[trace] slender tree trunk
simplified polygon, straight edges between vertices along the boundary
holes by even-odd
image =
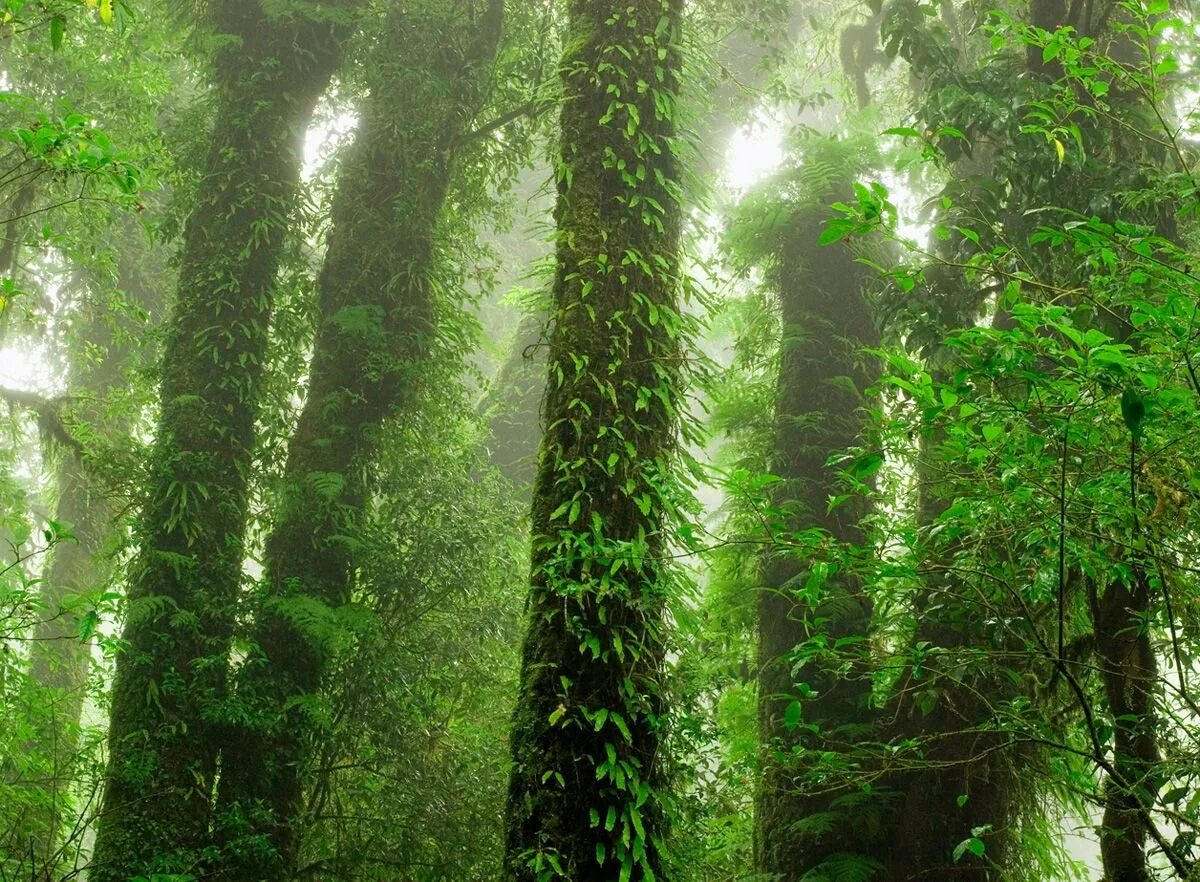
[[[701,168],[714,175],[724,174],[732,142],[741,127],[755,120],[754,112],[761,107],[765,89],[770,83],[769,60],[789,54],[808,21],[804,15],[810,0],[786,0],[767,18],[760,12],[750,14],[730,31],[717,49],[715,61],[719,69],[709,110],[698,123],[695,135],[699,147]],[[752,27],[771,28],[767,33],[755,33]]]
[[[855,851],[875,833],[861,815],[843,814],[828,831],[807,833],[797,825],[814,814],[830,812],[843,787],[813,797],[802,792],[808,759],[823,750],[842,751],[871,720],[867,702],[871,687],[854,658],[857,648],[815,657],[794,673],[798,647],[819,634],[832,642],[868,633],[872,605],[851,575],[833,572],[815,600],[804,587],[811,568],[786,548],[769,559],[764,574],[765,589],[759,594],[759,718],[764,768],[756,799],[755,849],[757,870],[770,878],[796,882],[833,853]],[[836,541],[859,544],[865,539],[858,525],[865,510],[861,502],[851,500],[828,512],[829,499],[841,493],[835,469],[826,464],[831,456],[862,443],[865,424],[864,391],[873,379],[862,349],[877,339],[862,289],[866,281],[852,254],[843,245],[817,246],[824,210],[805,211],[793,219],[778,259],[783,335],[776,416],[777,430],[774,472],[783,480],[775,496],[791,530],[823,529]]]
[[[150,462],[149,493],[142,516],[140,550],[129,588],[124,650],[118,657],[109,736],[110,763],[90,882],[121,882],[151,872],[194,872],[198,847],[207,838],[217,747],[212,724],[224,693],[229,644],[242,571],[248,476],[254,447],[256,410],[273,300],[273,285],[298,185],[304,135],[315,104],[338,67],[356,0],[328,0],[285,15],[244,0],[220,0],[209,7],[223,43],[216,60],[218,107],[198,202],[185,231],[178,297],[165,344],[161,391],[162,411]]]
[[[80,721],[91,660],[91,641],[80,634],[79,601],[108,582],[112,568],[106,549],[118,506],[91,472],[87,463],[75,450],[62,451],[54,476],[59,499],[54,518],[68,527],[73,538],[54,547],[48,564],[40,598],[46,614],[35,628],[31,675],[37,686],[37,743],[30,748],[38,751],[48,767],[44,785],[45,811],[31,825],[30,855],[48,879],[59,859],[60,834],[72,816],[71,786],[75,783]]]
[[[565,95],[556,218],[559,232],[544,439],[534,492],[531,608],[512,732],[513,765],[507,819],[506,878],[525,882],[556,877],[578,882],[662,878],[663,782],[660,743],[663,607],[669,581],[669,521],[676,506],[671,473],[675,456],[682,351],[678,294],[680,206],[673,116],[679,87],[681,0],[571,0],[563,73]]]
[[[489,390],[485,410],[491,437],[489,455],[491,463],[513,486],[515,492],[528,502],[537,469],[538,448],[542,434],[541,408],[545,383],[544,337],[548,329],[547,317],[540,311],[524,316],[519,325],[510,350]]]
[[[458,4],[424,0],[394,5],[376,62],[375,82],[339,183],[325,263],[320,279],[320,315],[306,402],[291,442],[280,508],[266,547],[266,596],[253,630],[257,650],[238,673],[236,700],[241,725],[223,752],[220,809],[228,834],[226,876],[247,881],[287,878],[295,865],[306,759],[322,728],[313,710],[337,633],[331,617],[352,598],[356,543],[369,493],[365,477],[375,458],[384,422],[409,406],[434,338],[432,287],[436,239],[454,163],[473,117],[481,109],[502,26],[503,0]]]
[[[37,192],[38,175],[28,173],[22,176],[20,184],[5,188],[17,190],[5,200],[5,207],[0,213],[0,279],[11,276],[17,268],[17,260],[25,225],[26,216],[32,207],[33,200]]]
[[[1147,860],[1148,819],[1163,780],[1154,701],[1158,678],[1158,665],[1146,622],[1151,606],[1151,587],[1143,569],[1135,566],[1133,583],[1112,582],[1102,594],[1089,584],[1094,626],[1097,660],[1114,734],[1112,764],[1115,775],[1107,775],[1104,784],[1105,808],[1099,832],[1104,882],[1149,882],[1153,878]]]

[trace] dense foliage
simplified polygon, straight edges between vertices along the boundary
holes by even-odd
[[[0,0],[0,721],[0,880],[482,882],[1193,881],[1200,873],[1200,291],[1196,8],[1185,0],[267,0]]]

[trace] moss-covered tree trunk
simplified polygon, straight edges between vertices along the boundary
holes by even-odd
[[[918,520],[933,548],[914,607],[918,624],[911,644],[922,647],[923,669],[918,677],[910,670],[900,684],[889,737],[921,745],[903,774],[896,778],[902,799],[889,853],[889,869],[901,877],[920,875],[932,881],[999,879],[1015,855],[1020,805],[1033,786],[1025,773],[1039,756],[1032,744],[1018,744],[996,719],[997,710],[1022,695],[1037,667],[1024,672],[1018,658],[1028,650],[988,623],[989,601],[955,575],[955,556],[966,548],[935,537],[938,519],[953,501],[943,488],[952,485],[956,449],[943,450],[944,434],[925,438],[917,471],[921,483]],[[1115,745],[1114,762],[1118,768],[1125,757],[1137,773],[1128,788],[1110,779],[1105,783],[1106,817],[1099,834],[1107,875],[1140,882],[1146,878],[1145,845],[1148,834],[1141,803],[1155,757],[1153,702],[1154,657],[1139,624],[1147,609],[1123,611],[1126,600],[1145,601],[1145,593],[1116,586],[1099,604],[1093,603],[1099,664],[1107,697],[1121,707],[1139,707],[1139,723],[1127,726]],[[1115,3],[1085,7],[1056,0],[1031,0],[1027,9],[1029,23],[1049,31],[1067,26],[1102,42],[1111,58],[1128,55],[1130,47],[1117,23],[1123,14]],[[935,316],[940,327],[966,326],[982,306],[977,285],[963,281],[957,268],[950,265],[931,267],[925,277],[944,303],[960,303],[954,313]],[[1098,189],[1109,185],[1107,179],[1061,176],[1051,189],[1066,204],[1094,205]],[[1062,74],[1060,61],[1044,59],[1042,47],[1030,45],[1026,62],[1033,84],[1051,82]],[[1007,148],[997,145],[1001,153],[956,160],[961,180],[996,175],[992,162]],[[953,849],[976,829],[983,829],[984,853],[953,859]],[[934,342],[924,356],[934,374],[949,375],[946,347]],[[1170,213],[1154,207],[1147,218],[1169,237],[1174,226],[1161,220]],[[1006,207],[1017,230],[1022,223],[1027,195]],[[1010,313],[1000,308],[992,323],[1003,330],[1015,327]],[[951,261],[962,240],[956,232],[940,246]],[[1060,285],[1074,285],[1077,266],[1067,264]],[[1024,619],[1027,610],[1014,605],[1011,614]],[[1130,667],[1137,657],[1150,660],[1149,666]],[[1047,376],[1056,372],[1049,360],[1041,365]],[[1003,549],[994,546],[989,553],[1005,557]]]
[[[874,832],[868,811],[837,810],[835,800],[847,794],[842,785],[813,796],[812,763],[822,750],[844,752],[871,723],[867,701],[871,688],[861,665],[862,644],[850,642],[834,649],[835,641],[867,635],[872,606],[851,574],[831,572],[824,584],[809,585],[813,569],[795,550],[782,548],[767,562],[759,602],[759,720],[764,772],[756,796],[755,853],[757,870],[769,878],[796,882],[835,853],[870,853],[866,845]],[[873,380],[863,348],[874,344],[877,335],[864,295],[865,277],[844,245],[818,246],[824,210],[807,210],[792,219],[778,256],[778,281],[783,328],[776,414],[777,428],[773,471],[781,480],[774,497],[788,530],[799,532],[819,529],[836,541],[861,545],[863,504],[852,499],[829,511],[829,500],[844,493],[829,457],[863,443],[866,419],[864,391]],[[819,636],[830,650],[813,654],[802,648]],[[828,825],[806,825],[802,822],[818,814],[832,818]]]
[[[216,758],[212,721],[225,689],[228,648],[242,572],[248,479],[254,445],[257,402],[272,309],[274,281],[298,185],[304,134],[316,103],[337,68],[356,0],[280,6],[249,0],[221,0],[208,6],[221,47],[215,60],[216,115],[196,206],[186,226],[177,299],[165,342],[161,387],[161,412],[150,463],[148,495],[141,516],[140,548],[128,592],[128,609],[112,698],[109,768],[91,878],[95,882],[120,882],[155,871],[194,871],[198,847],[207,837]]]
[[[894,703],[889,709],[889,727],[880,737],[893,743],[912,745],[899,758],[890,782],[897,792],[896,812],[889,829],[885,863],[896,879],[927,879],[931,882],[982,882],[1000,878],[1013,855],[1017,801],[1023,785],[1013,776],[1022,758],[1013,738],[998,725],[996,709],[1013,700],[1022,684],[1013,684],[1012,668],[996,661],[1015,657],[1020,650],[1004,644],[1011,638],[986,620],[988,608],[967,594],[970,589],[939,573],[953,573],[954,557],[947,553],[930,561],[915,611],[918,624],[910,645],[920,648],[921,665],[909,667],[895,688]],[[984,853],[967,852],[955,857],[955,847],[974,836],[983,843]]]
[[[306,400],[291,441],[279,509],[266,546],[266,593],[253,630],[255,650],[237,675],[235,703],[239,723],[224,748],[219,806],[226,833],[225,875],[240,880],[286,879],[294,869],[309,747],[322,729],[314,707],[338,632],[336,613],[352,599],[356,542],[370,494],[367,480],[386,420],[398,416],[413,397],[434,340],[433,274],[437,236],[454,165],[471,122],[483,103],[503,21],[503,0],[450,4],[437,0],[394,5],[373,63],[371,89],[355,141],[340,176],[320,286],[319,320]]]
[[[484,404],[493,441],[489,448],[491,463],[510,481],[526,501],[537,469],[538,449],[542,434],[541,406],[545,381],[546,361],[544,339],[547,326],[547,315],[542,311],[524,317],[518,328],[507,356],[493,382]],[[758,91],[766,77],[765,66],[770,56],[785,49],[800,31],[803,0],[795,0],[777,13],[781,29],[769,38],[743,27],[732,30],[719,50],[717,60],[722,71],[711,110],[703,117],[694,136],[700,147],[701,164],[719,175],[735,133],[761,97]]]
[[[513,762],[507,821],[506,878],[523,882],[560,877],[577,882],[662,878],[663,784],[660,750],[664,601],[671,575],[665,558],[675,502],[672,479],[682,355],[678,293],[680,208],[674,140],[682,7],[680,0],[572,0],[564,59],[557,259],[544,434],[533,500],[533,550],[530,616],[512,731]]]

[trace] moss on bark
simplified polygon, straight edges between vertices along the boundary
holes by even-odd
[[[663,608],[671,571],[665,559],[675,498],[673,488],[678,396],[683,383],[678,283],[680,210],[674,142],[682,5],[678,0],[572,0],[563,66],[565,97],[561,121],[557,261],[543,439],[532,507],[533,551],[529,627],[523,651],[520,691],[512,726],[513,765],[507,816],[506,878],[522,882],[558,878],[581,882],[661,878],[664,786],[660,751]]]
[[[161,386],[162,407],[149,466],[149,489],[140,520],[140,548],[128,591],[128,608],[112,698],[107,783],[90,878],[95,882],[119,882],[156,872],[195,872],[207,837],[218,742],[213,722],[225,691],[228,649],[242,574],[248,479],[255,437],[255,420],[277,270],[298,185],[304,134],[314,107],[337,68],[355,0],[330,0],[299,11],[269,12],[257,2],[222,0],[209,8],[222,45],[215,60],[217,108],[198,201],[186,225],[177,298],[165,341]]]
[[[763,776],[756,795],[755,867],[769,878],[796,880],[837,852],[870,853],[879,826],[869,823],[870,812],[847,807],[839,812],[837,800],[855,791],[849,781],[812,796],[811,760],[825,750],[847,752],[871,727],[870,684],[857,649],[818,654],[797,671],[797,648],[819,635],[830,642],[867,635],[872,604],[852,575],[835,572],[816,598],[804,588],[810,568],[785,548],[767,561],[759,604],[759,716],[763,755]],[[863,443],[866,422],[865,391],[874,378],[862,350],[877,340],[864,292],[867,277],[844,245],[817,245],[827,210],[808,209],[793,217],[777,251],[777,276],[783,328],[776,417],[777,431],[773,470],[782,480],[774,495],[791,531],[820,529],[839,542],[863,544],[859,522],[866,509],[859,500],[850,500],[829,512],[829,499],[843,493],[830,457]],[[832,824],[815,826],[810,821],[816,814],[831,818]]]
[[[237,879],[287,879],[295,868],[309,748],[321,735],[320,713],[313,710],[338,635],[330,620],[353,597],[356,541],[370,494],[366,478],[375,458],[384,422],[410,406],[435,337],[433,280],[436,240],[455,161],[474,115],[481,109],[502,26],[501,0],[450,5],[432,0],[394,6],[374,63],[371,91],[354,144],[342,168],[319,288],[319,318],[307,396],[291,441],[278,513],[267,541],[265,592],[252,633],[255,649],[238,674],[229,739],[224,748],[219,804],[226,848],[218,874]]]

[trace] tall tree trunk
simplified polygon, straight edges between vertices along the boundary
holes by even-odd
[[[898,793],[899,805],[890,831],[886,859],[890,879],[936,882],[981,882],[1002,877],[1014,838],[1015,805],[1023,786],[1013,775],[1021,757],[1011,735],[996,725],[995,709],[1014,699],[1022,685],[1012,683],[1011,668],[995,660],[1010,658],[1021,650],[1004,644],[1008,636],[985,618],[990,610],[972,599],[967,589],[952,577],[936,574],[954,571],[954,555],[945,553],[929,561],[915,610],[918,624],[910,645],[922,648],[920,671],[910,666],[896,689],[885,740],[913,745],[890,776],[890,784]],[[986,852],[954,856],[955,848],[978,830]],[[921,522],[926,529],[933,520]]]
[[[542,434],[541,408],[545,383],[546,358],[544,340],[548,318],[540,311],[525,317],[518,327],[510,349],[484,401],[493,442],[489,449],[492,464],[512,483],[522,499],[527,501],[537,469],[538,449]],[[764,41],[744,27],[735,28],[721,46],[717,60],[723,72],[711,111],[702,118],[696,135],[702,164],[719,174],[733,138],[758,98],[764,72],[763,66],[772,53],[782,51],[799,33],[804,0],[794,0],[780,17],[782,26],[774,38]]]
[[[894,688],[888,724],[880,739],[917,746],[906,752],[889,779],[900,800],[890,829],[886,860],[889,874],[896,879],[959,880],[978,882],[998,877],[1011,853],[1015,802],[1020,785],[1011,775],[1019,760],[1010,736],[996,726],[995,708],[1012,699],[1016,690],[1008,670],[994,660],[1018,655],[1022,647],[1005,646],[1008,633],[989,624],[990,611],[957,576],[956,556],[971,539],[943,541],[935,528],[939,518],[953,503],[954,454],[945,451],[946,432],[937,426],[920,439],[916,471],[916,522],[925,542],[921,579],[912,609],[916,625],[908,644],[910,653],[922,646],[920,666],[909,665]],[[925,348],[926,368],[941,382],[954,373],[950,353],[940,341]],[[977,829],[984,830],[985,855],[966,853],[955,859],[953,850]],[[956,292],[957,280],[936,268],[927,278],[932,289]]]
[[[663,782],[660,748],[663,609],[669,581],[669,523],[677,506],[673,484],[682,352],[678,291],[681,208],[673,122],[679,85],[682,0],[571,0],[563,69],[564,98],[557,220],[559,233],[544,435],[532,509],[533,549],[529,628],[523,651],[520,690],[512,726],[513,765],[507,817],[506,878],[525,882],[553,877],[582,882],[662,878]]]
[[[862,814],[843,813],[828,831],[804,831],[800,822],[818,813],[837,813],[834,801],[847,792],[840,787],[813,797],[803,791],[808,759],[823,750],[842,751],[871,720],[867,703],[871,686],[854,657],[859,648],[816,655],[795,673],[798,646],[819,635],[830,643],[868,633],[872,605],[850,574],[832,573],[816,599],[805,585],[811,567],[784,548],[767,561],[759,603],[759,722],[764,768],[756,799],[755,847],[756,869],[767,877],[796,882],[835,852],[870,852],[864,844],[876,832]],[[778,258],[783,333],[776,416],[777,428],[774,471],[782,480],[775,497],[790,530],[822,529],[838,542],[861,544],[865,538],[858,524],[865,511],[863,504],[853,499],[828,512],[829,500],[842,492],[829,457],[864,442],[864,391],[873,380],[863,350],[877,339],[863,291],[866,280],[852,254],[842,245],[818,246],[824,210],[808,210],[793,218]]]
[[[49,874],[58,858],[62,825],[71,818],[70,789],[74,781],[81,717],[91,660],[91,642],[81,631],[82,604],[88,596],[107,585],[113,572],[113,538],[121,501],[90,458],[95,451],[60,443],[55,471],[56,506],[54,518],[71,532],[72,540],[58,544],[52,550],[41,586],[43,617],[33,632],[31,676],[42,691],[38,713],[41,729],[36,747],[45,757],[52,773],[47,783],[48,812],[39,827],[33,853]],[[101,447],[121,443],[131,435],[135,415],[122,409],[115,418],[108,410],[112,393],[122,385],[132,353],[125,340],[138,330],[105,313],[109,304],[95,301],[108,293],[99,279],[90,286],[76,322],[83,326],[71,349],[67,395],[78,401],[68,418],[72,424],[82,423],[101,439]],[[139,226],[129,222],[120,228],[128,238],[118,244],[117,287],[126,304],[140,311],[154,311],[160,302],[161,265],[148,243],[140,244],[133,238],[145,236]]]
[[[503,0],[450,4],[439,0],[394,5],[377,59],[371,94],[339,182],[325,262],[320,279],[320,315],[307,398],[291,443],[279,511],[266,545],[266,594],[253,631],[257,650],[238,673],[236,699],[241,725],[223,751],[219,808],[229,832],[226,873],[233,879],[286,879],[294,868],[306,758],[322,727],[311,709],[329,661],[333,614],[351,600],[355,568],[354,548],[370,491],[364,479],[375,458],[384,422],[409,405],[434,338],[432,288],[435,242],[455,161],[470,123],[483,104],[503,22]]]
[[[149,492],[141,518],[140,550],[129,588],[124,650],[118,657],[112,704],[106,791],[97,837],[92,882],[124,882],[134,876],[195,870],[198,847],[207,837],[217,750],[212,723],[225,689],[228,651],[242,571],[248,478],[254,446],[256,413],[277,268],[298,188],[304,134],[315,105],[338,66],[357,0],[329,0],[282,13],[248,0],[223,0],[209,5],[222,45],[216,59],[218,107],[198,203],[186,225],[177,302],[164,349],[161,416],[150,461]]]

